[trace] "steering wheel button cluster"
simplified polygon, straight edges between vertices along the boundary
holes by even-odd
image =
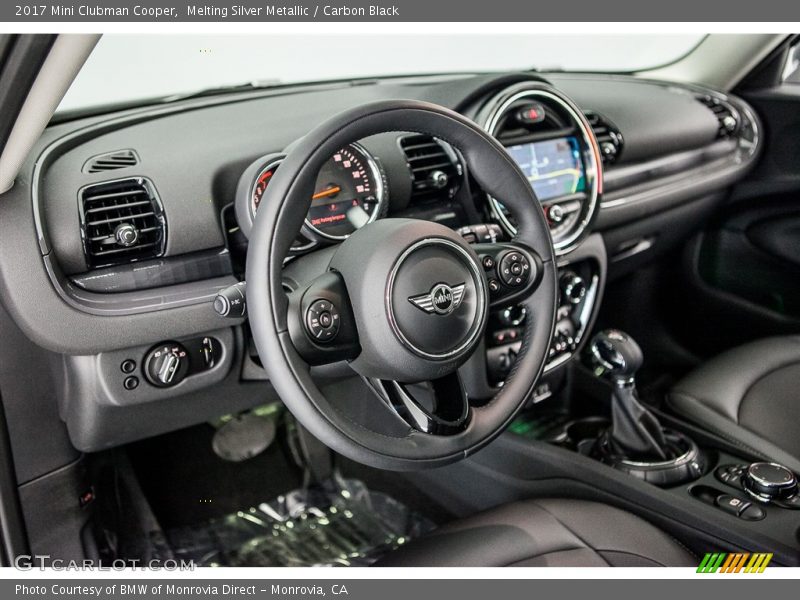
[[[310,335],[316,342],[323,343],[328,342],[334,339],[338,333],[340,322],[340,316],[336,307],[331,302],[321,299],[313,302],[306,311],[306,326]]]
[[[511,287],[516,287],[522,285],[528,280],[530,273],[530,263],[527,257],[520,252],[512,251],[505,254],[500,261],[499,266],[499,275],[503,283]]]

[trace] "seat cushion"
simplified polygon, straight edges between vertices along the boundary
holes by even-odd
[[[561,567],[612,566],[696,566],[698,562],[695,556],[670,536],[633,514],[604,504],[579,500],[546,499],[524,501],[506,505],[443,527],[426,537],[414,541],[383,558],[375,566],[557,566]]]
[[[718,356],[690,374],[673,388],[668,395],[668,405],[675,411],[750,453],[760,457],[782,463],[796,471],[800,470],[800,335],[765,339],[741,346]]]

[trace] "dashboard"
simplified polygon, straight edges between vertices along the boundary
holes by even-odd
[[[218,293],[242,281],[250,229],[269,196],[265,194],[288,150],[312,127],[339,111],[386,98],[411,98],[439,103],[468,116],[497,138],[529,181],[547,218],[560,272],[559,314],[546,372],[555,375],[580,349],[596,315],[606,280],[625,274],[675,246],[753,165],[760,150],[760,124],[752,109],[741,99],[704,88],[611,75],[497,73],[397,78],[291,86],[133,109],[50,124],[16,186],[0,204],[0,255],[16,259],[0,261],[3,303],[29,338],[55,356],[61,380],[59,406],[75,447],[92,452],[277,398],[253,348],[245,319],[220,319],[213,307]],[[334,152],[319,171],[309,210],[286,264],[286,288],[291,289],[303,275],[293,268],[293,255],[315,255],[322,261],[348,234],[378,219],[398,217],[432,220],[452,228],[472,243],[512,239],[517,225],[500,198],[490,197],[474,182],[456,147],[423,133],[398,131],[356,140]],[[513,305],[491,314],[485,342],[486,367],[469,377],[473,397],[490,397],[503,384],[518,350],[526,315]],[[548,395],[546,379],[536,398]]]

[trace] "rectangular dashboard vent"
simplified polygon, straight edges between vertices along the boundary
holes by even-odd
[[[131,167],[136,165],[139,161],[137,154],[132,149],[126,149],[102,154],[90,158],[84,165],[83,172],[88,173],[97,173]]]
[[[143,178],[133,178],[88,186],[81,191],[79,202],[84,248],[88,266],[92,268],[122,264],[164,255],[166,236],[166,223],[161,204],[151,183]]]
[[[410,135],[400,139],[400,145],[405,155],[407,164],[412,178],[412,200],[436,195],[449,194],[457,188],[461,172],[461,168],[454,153],[451,154],[439,140],[429,135]]]
[[[714,115],[718,122],[717,139],[729,138],[738,132],[739,128],[739,120],[738,113],[730,104],[715,96],[707,94],[697,96],[697,100],[709,108]]]
[[[588,111],[584,113],[593,131],[598,144],[602,161],[606,164],[610,164],[616,161],[620,156],[624,143],[622,135],[618,129],[610,120],[596,112],[592,111]]]

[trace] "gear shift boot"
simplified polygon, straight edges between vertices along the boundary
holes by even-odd
[[[680,433],[663,429],[656,416],[639,401],[635,385],[635,375],[642,363],[643,355],[637,343],[626,334],[617,330],[607,330],[595,336],[590,347],[595,374],[610,380],[614,387],[611,400],[612,425],[596,441],[591,454],[610,465],[658,485],[673,485],[699,477],[703,470],[702,456],[692,440]]]
[[[618,453],[631,459],[642,460],[661,461],[669,459],[667,445],[662,428],[657,418],[638,401],[633,385],[615,387],[611,404],[612,414],[612,423],[610,435],[611,444]]]

